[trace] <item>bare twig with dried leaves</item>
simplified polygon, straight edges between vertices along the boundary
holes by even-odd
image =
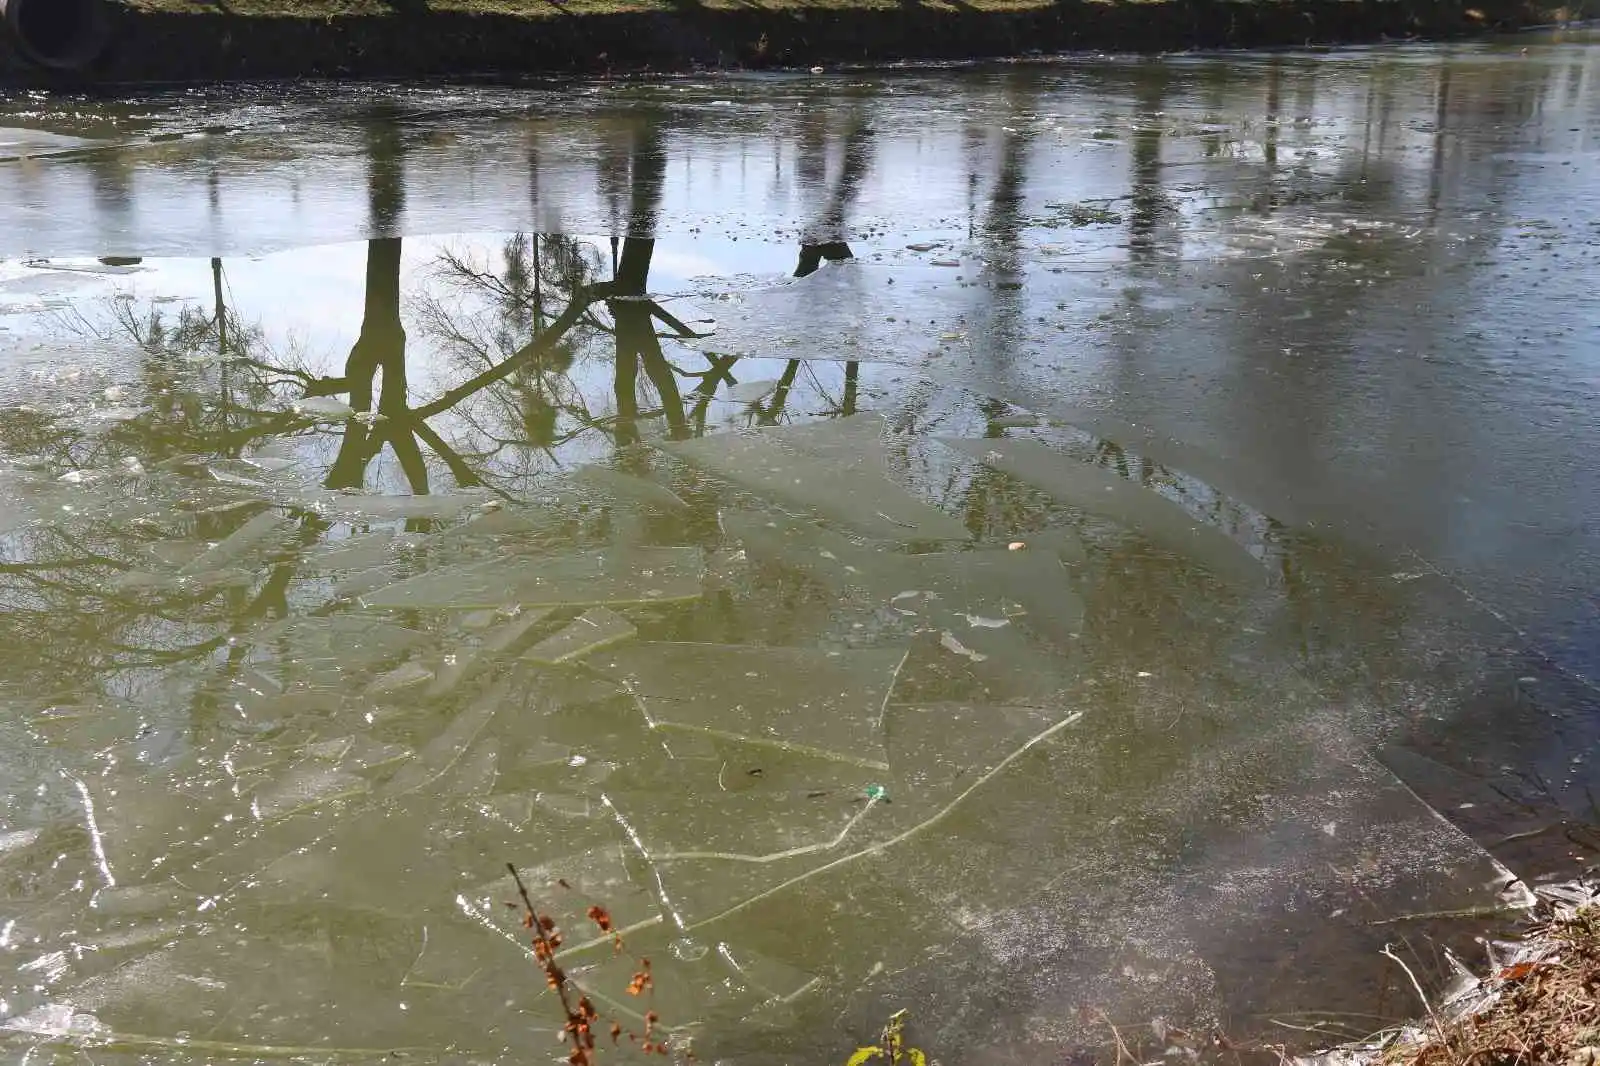
[[[514,865],[508,863],[507,868],[516,886],[520,901],[508,901],[507,906],[523,910],[523,925],[530,933],[534,955],[545,975],[547,984],[558,996],[565,1018],[561,1034],[562,1043],[570,1045],[567,1061],[572,1066],[595,1066],[599,1049],[595,1031],[602,1019],[590,998],[568,976],[556,959],[565,938],[553,918],[536,907],[526,885]],[[678,1048],[669,1038],[658,1034],[660,1019],[656,1011],[648,1010],[644,1015],[644,1031],[636,1033],[613,1020],[608,1032],[613,1046],[620,1046],[623,1036],[644,1055],[667,1056]],[[653,991],[654,981],[649,958],[636,958],[634,971],[627,988],[628,995],[639,997]],[[586,917],[605,935],[611,936],[616,951],[624,951],[623,942],[608,912],[596,903],[587,908]],[[682,1048],[684,1061],[695,1061],[692,1051]],[[571,890],[565,880],[557,882],[561,888]]]

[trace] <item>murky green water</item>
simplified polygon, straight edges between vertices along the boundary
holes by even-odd
[[[100,101],[17,97],[0,120],[0,628],[0,1046],[8,1061],[546,1061],[557,1016],[506,900],[511,861],[568,930],[566,964],[607,1016],[635,1026],[651,1008],[707,1062],[836,1064],[903,1005],[916,1042],[942,1063],[1059,1063],[1154,1018],[1304,1045],[1414,1010],[1376,949],[1406,935],[1426,971],[1453,925],[1402,916],[1493,903],[1512,866],[1530,876],[1593,860],[1595,804],[1600,355],[1600,51],[1571,34],[1492,45],[522,89],[228,89]],[[633,963],[584,931],[588,903],[603,903],[656,974],[653,998],[625,994]]]

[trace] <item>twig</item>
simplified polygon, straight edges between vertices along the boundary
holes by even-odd
[[[1109,1018],[1103,1010],[1096,1010],[1100,1017],[1110,1030],[1115,1042],[1117,1050],[1117,1066],[1121,1066],[1125,1062],[1133,1063],[1137,1066],[1138,1060],[1131,1052],[1123,1040],[1117,1027]]]
[[[1407,976],[1434,1026],[1439,1039],[1441,1043],[1448,1043],[1443,1025],[1414,973],[1408,965],[1392,951],[1391,945],[1386,944],[1380,953],[1395,962]]]
[[[547,935],[529,894],[514,864],[507,863],[507,868],[514,881],[529,918],[534,935],[545,951],[543,962],[552,987],[556,990],[566,1015],[570,1018],[574,1012],[567,995],[565,974],[554,960],[555,946]]]
[[[1379,926],[1397,924],[1404,922],[1418,920],[1485,918],[1519,915],[1525,913],[1525,908],[1510,906],[1485,906],[1428,912],[1405,913],[1388,918],[1368,921],[1369,926]]]

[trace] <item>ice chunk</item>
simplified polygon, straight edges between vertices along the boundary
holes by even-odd
[[[366,595],[360,601],[368,608],[424,609],[467,609],[520,603],[525,606],[583,606],[672,602],[697,598],[701,592],[702,555],[698,548],[611,548],[558,557],[501,558],[431,571]]]
[[[1125,525],[1153,542],[1209,567],[1218,577],[1253,585],[1265,584],[1268,571],[1244,547],[1213,526],[1195,518],[1175,502],[1109,470],[1082,462],[1035,441],[1000,439],[971,440],[939,438],[947,446],[1039,488],[1062,501]]]
[[[631,688],[653,723],[664,727],[689,729],[747,742],[812,753],[869,766],[885,766],[879,722],[904,654],[898,649],[830,652],[817,649],[677,643],[642,643],[599,656],[589,664]]]
[[[541,641],[527,652],[527,658],[535,662],[551,665],[572,661],[601,649],[631,639],[638,631],[626,618],[604,607],[597,607],[580,616],[562,630]]]
[[[849,419],[818,424],[819,428],[802,439],[807,450],[770,432],[730,432],[693,440],[665,443],[660,446],[671,454],[782,503],[799,506],[863,532],[886,539],[965,540],[970,536],[960,521],[913,496],[885,476],[881,441],[863,442],[862,424]],[[831,431],[843,435],[843,441],[830,442],[820,426],[837,427]]]

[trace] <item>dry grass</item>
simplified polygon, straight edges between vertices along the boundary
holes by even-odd
[[[1458,979],[1451,989],[1431,1002],[1413,976],[1412,983],[1424,1009],[1427,1020],[1382,1033],[1368,1040],[1292,1059],[1297,1066],[1600,1066],[1600,882],[1592,869],[1587,880],[1533,886],[1535,901],[1530,921],[1513,941],[1486,944],[1491,963],[1488,974],[1475,977],[1457,962]],[[1411,969],[1392,952],[1384,951],[1410,976]]]
[[[1589,906],[1570,918],[1550,924],[1535,936],[1548,939],[1554,951],[1547,958],[1509,964],[1490,979],[1500,984],[1500,995],[1483,1011],[1441,1025],[1436,1040],[1388,1060],[1398,1066],[1527,1066],[1550,1063],[1560,1066],[1600,1066],[1600,906]]]

